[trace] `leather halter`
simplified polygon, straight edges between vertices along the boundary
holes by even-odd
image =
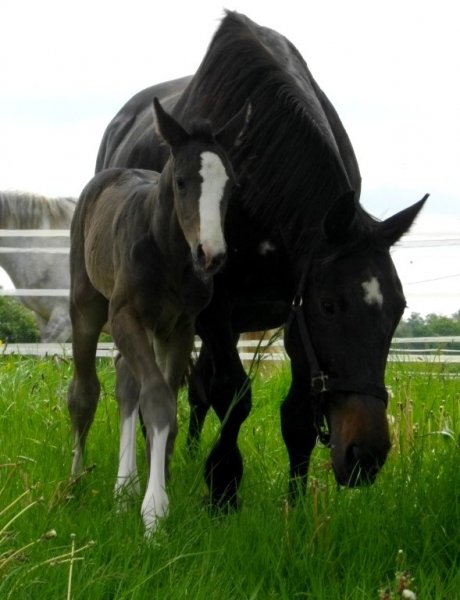
[[[303,303],[306,283],[312,261],[311,256],[302,274],[296,294],[293,299],[290,313],[285,328],[286,336],[295,319],[297,324],[303,349],[310,368],[310,388],[313,398],[314,425],[317,432],[319,441],[326,446],[330,446],[330,434],[324,412],[325,394],[329,392],[339,392],[369,395],[381,399],[387,407],[388,401],[388,392],[384,386],[363,380],[349,378],[345,379],[329,376],[320,366],[312,341],[302,307]]]

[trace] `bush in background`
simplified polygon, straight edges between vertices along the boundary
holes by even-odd
[[[17,299],[8,297],[0,296],[0,340],[5,343],[26,342],[38,342],[41,338],[32,312],[25,308]]]

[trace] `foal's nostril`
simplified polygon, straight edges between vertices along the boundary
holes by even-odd
[[[224,263],[226,258],[226,252],[221,252],[217,254],[207,251],[206,247],[201,243],[197,245],[196,252],[196,261],[200,268],[201,269],[210,275],[215,273],[222,267]]]
[[[202,244],[198,244],[197,249],[197,258],[200,265],[204,266],[206,262],[206,255],[204,251],[203,246]]]

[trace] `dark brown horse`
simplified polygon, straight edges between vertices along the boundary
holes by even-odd
[[[148,125],[151,96],[158,95],[175,117],[187,121],[197,114],[221,124],[250,96],[254,109],[246,141],[229,154],[240,184],[233,196],[226,223],[226,238],[229,250],[225,269],[216,277],[213,299],[197,319],[197,330],[204,343],[190,386],[191,413],[190,440],[197,439],[208,409],[212,406],[223,423],[219,438],[208,459],[205,474],[215,505],[235,504],[244,465],[238,446],[239,429],[251,410],[251,390],[235,345],[240,332],[268,329],[288,323],[284,341],[291,360],[292,383],[281,409],[282,431],[289,455],[292,496],[305,485],[309,462],[319,432],[325,442],[324,421],[329,428],[333,467],[338,482],[347,486],[373,481],[386,459],[390,444],[386,415],[385,367],[391,338],[406,305],[402,289],[389,250],[410,227],[425,201],[423,200],[380,223],[360,206],[361,175],[350,140],[331,102],[317,84],[301,55],[289,40],[239,14],[227,12],[194,76],[159,84],[136,94],[117,114],[107,128],[98,153],[97,170],[114,165],[160,169],[167,157]]]
[[[75,438],[75,447],[72,472],[75,476],[81,469],[85,440],[94,416],[100,389],[95,367],[95,356],[98,337],[106,321],[121,354],[117,367],[117,394],[121,418],[120,459],[115,492],[137,484],[135,433],[138,410],[141,409],[150,455],[150,469],[148,486],[142,505],[142,515],[147,531],[153,531],[158,518],[167,512],[168,500],[165,490],[165,474],[176,434],[176,396],[191,354],[195,330],[195,318],[211,298],[213,275],[222,267],[226,253],[223,226],[230,194],[235,180],[226,152],[244,129],[247,115],[244,109],[214,136],[208,122],[197,122],[187,131],[161,108],[160,102],[154,100],[158,132],[169,147],[170,155],[161,174],[138,169],[109,169],[95,176],[83,190],[71,226],[71,313],[75,372],[69,388],[68,401]]]

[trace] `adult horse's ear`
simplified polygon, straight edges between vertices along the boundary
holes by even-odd
[[[183,127],[168,113],[163,109],[157,97],[155,97],[153,101],[154,109],[156,117],[156,128],[158,133],[171,148],[180,146],[186,143],[189,139],[189,135]]]
[[[420,201],[390,217],[379,224],[378,231],[379,235],[391,246],[397,242],[405,233],[407,233],[429,196],[427,193]]]
[[[252,113],[252,106],[250,101],[248,98],[241,110],[223,126],[214,136],[216,141],[227,151],[234,147],[240,146],[243,142],[244,135],[245,135],[249,125]]]
[[[347,236],[354,221],[356,213],[356,207],[355,192],[351,190],[338,197],[323,219],[322,224],[322,233],[324,238],[330,242],[337,242],[342,240]]]

